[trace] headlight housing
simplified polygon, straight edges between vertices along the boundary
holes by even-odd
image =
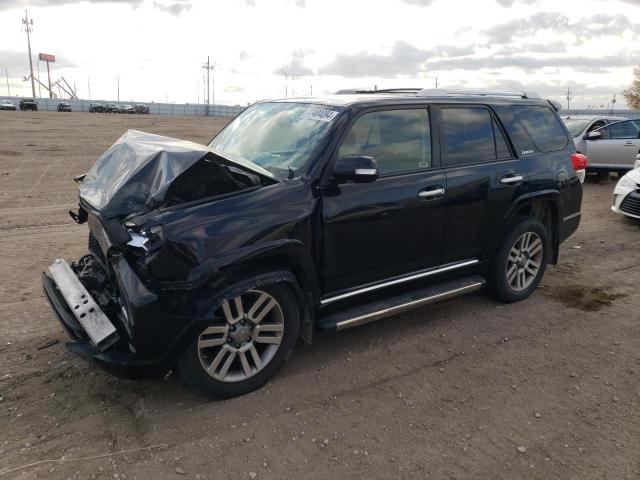
[[[148,253],[158,251],[164,243],[165,237],[163,228],[159,225],[152,226],[146,226],[137,231],[133,230],[127,230],[131,238],[126,244],[137,249],[141,249]]]
[[[637,183],[628,175],[624,175],[620,180],[619,179],[618,186],[622,187],[635,188],[637,187]]]

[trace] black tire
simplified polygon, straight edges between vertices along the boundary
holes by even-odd
[[[297,340],[299,327],[299,310],[294,293],[287,284],[281,282],[276,284],[261,286],[256,289],[268,294],[274,298],[279,305],[282,312],[283,322],[282,339],[274,355],[263,368],[252,376],[243,380],[230,382],[218,380],[209,375],[201,362],[198,344],[199,333],[184,351],[177,364],[177,373],[184,385],[209,399],[221,399],[243,395],[261,387],[273,378],[294,349]]]
[[[523,300],[529,297],[538,286],[544,275],[549,256],[550,246],[549,235],[545,226],[538,220],[528,217],[517,217],[514,225],[505,237],[495,256],[488,275],[488,290],[493,297],[505,303],[511,303]],[[527,274],[531,275],[531,282],[524,287],[524,280],[522,289],[515,289],[508,277],[508,268],[516,266],[510,260],[510,255],[517,242],[527,233],[532,233],[531,238],[535,238],[534,234],[541,241],[542,251],[539,257],[539,267],[534,277],[527,269]],[[528,254],[520,257],[526,262]]]

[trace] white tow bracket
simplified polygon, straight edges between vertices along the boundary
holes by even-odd
[[[63,296],[70,309],[88,335],[93,346],[102,352],[119,339],[116,329],[64,259],[57,259],[49,267],[49,271],[57,287]]]

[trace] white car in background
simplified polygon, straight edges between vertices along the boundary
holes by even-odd
[[[619,213],[631,218],[640,219],[640,154],[638,154],[634,165],[634,169],[629,172],[620,179],[614,189],[612,211]]]

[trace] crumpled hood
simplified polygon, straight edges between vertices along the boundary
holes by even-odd
[[[255,164],[236,158],[232,160],[209,147],[192,142],[137,131],[129,130],[95,162],[79,186],[80,199],[108,218],[134,213],[145,213],[160,207],[228,193],[262,185],[274,184],[278,181],[271,173]]]

